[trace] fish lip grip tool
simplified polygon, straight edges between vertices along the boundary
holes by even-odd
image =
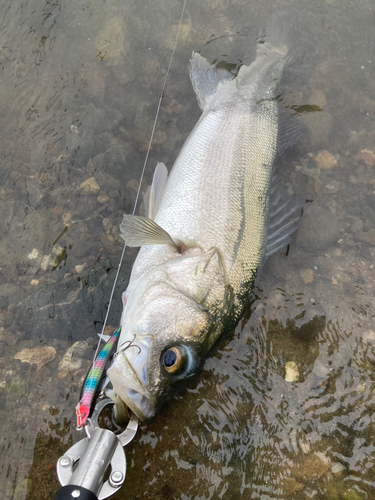
[[[71,447],[57,462],[57,476],[62,487],[56,494],[53,500],[103,500],[114,494],[123,485],[126,474],[126,458],[124,448],[134,437],[138,428],[138,418],[132,413],[126,429],[118,435],[107,429],[99,428],[98,423],[98,416],[105,407],[114,403],[108,397],[96,404],[92,417],[85,426],[87,436]],[[110,465],[111,470],[107,481],[102,481]]]

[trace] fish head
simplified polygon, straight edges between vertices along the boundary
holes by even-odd
[[[197,372],[208,353],[215,344],[222,331],[221,314],[225,300],[225,281],[220,260],[216,250],[206,252],[196,251],[164,264],[157,271],[137,281],[137,286],[128,290],[128,300],[125,307],[122,320],[122,331],[117,352],[113,362],[107,373],[117,396],[142,420],[151,418],[171,396]]]

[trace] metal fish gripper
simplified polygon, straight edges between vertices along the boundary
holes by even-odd
[[[112,400],[105,398],[96,405],[92,417],[85,426],[87,436],[71,447],[57,462],[57,476],[62,487],[56,494],[53,500],[104,500],[120,489],[124,482],[126,475],[126,458],[124,448],[134,437],[138,428],[138,418],[132,413],[126,429],[118,435],[107,429],[99,428],[98,423],[98,416],[107,405],[113,404]],[[110,466],[111,470],[108,479],[104,481],[105,474]]]

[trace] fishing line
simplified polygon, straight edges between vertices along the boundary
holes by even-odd
[[[159,99],[156,113],[145,159],[142,170],[133,210],[132,215],[136,214],[135,213],[140,194],[141,186],[145,171],[146,166],[151,148],[161,104],[163,98],[167,80],[175,52],[178,40],[183,17],[187,1],[188,0],[184,0],[177,32],[174,45],[163,84]],[[107,322],[114,294],[115,289],[122,264],[126,248],[126,243],[125,241],[113,286],[111,292],[107,310],[101,333],[103,335]],[[100,336],[94,356],[93,361],[93,364],[97,357],[102,338]]]

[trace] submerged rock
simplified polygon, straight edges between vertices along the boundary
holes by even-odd
[[[56,355],[56,351],[55,348],[49,346],[45,346],[41,348],[29,349],[24,349],[15,355],[14,358],[19,360],[24,363],[35,364],[37,365],[37,372],[39,372],[40,368],[46,364],[54,359]]]
[[[85,181],[80,185],[80,188],[84,194],[95,194],[99,192],[100,191],[100,187],[94,177],[91,177]]]
[[[312,269],[301,269],[300,271],[300,275],[302,278],[305,284],[307,284],[313,282],[314,278]]]
[[[298,232],[296,238],[298,245],[308,251],[313,252],[317,250],[325,250],[337,242],[340,234],[340,229],[338,220],[334,214],[331,211],[316,205],[311,205],[306,211],[306,215]]]
[[[293,382],[298,380],[299,376],[299,372],[298,367],[296,363],[292,361],[285,363],[285,380],[288,382]]]
[[[366,166],[366,167],[371,168],[375,165],[375,155],[373,151],[366,149],[362,149],[360,155],[361,153],[361,157],[364,162]]]
[[[330,170],[338,164],[337,160],[329,151],[325,150],[318,152],[318,154],[314,157],[315,162],[320,169]]]
[[[85,341],[77,341],[67,350],[63,357],[58,366],[58,378],[61,379],[65,378],[68,374],[77,371],[81,369],[83,365],[83,361],[82,357],[88,347],[88,343]]]
[[[322,452],[316,452],[312,454],[305,457],[300,463],[296,463],[293,469],[294,475],[297,479],[309,480],[313,480],[323,475],[329,470],[331,466],[330,461]]]

